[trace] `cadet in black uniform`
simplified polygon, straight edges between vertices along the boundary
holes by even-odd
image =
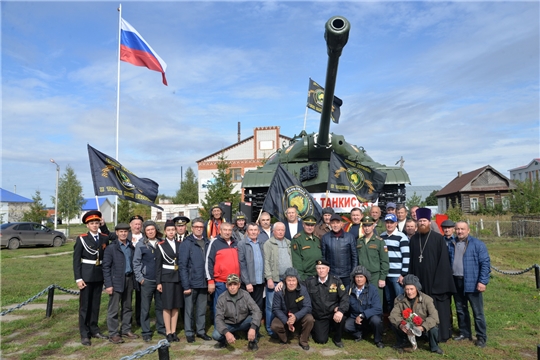
[[[164,224],[165,240],[158,243],[158,248],[156,260],[156,278],[157,290],[162,293],[163,317],[167,334],[167,340],[170,342],[175,341],[179,341],[176,331],[176,327],[178,320],[179,308],[183,308],[183,290],[181,286],[179,268],[179,255],[180,243],[175,240],[176,231],[174,221],[169,220]]]
[[[325,344],[328,340],[330,327],[334,329],[333,342],[338,347],[343,348],[344,346],[341,340],[345,321],[344,314],[348,312],[349,308],[349,301],[346,289],[339,277],[329,275],[330,265],[326,260],[322,259],[316,262],[316,266],[317,276],[306,279],[306,286],[312,302],[312,314],[315,319],[315,323],[312,332],[313,340],[317,343]]]
[[[73,267],[75,280],[80,291],[79,306],[79,326],[81,339],[81,343],[86,346],[91,346],[90,337],[108,339],[108,337],[102,334],[99,329],[98,324],[101,296],[104,281],[101,263],[104,255],[104,251],[109,243],[108,236],[103,235],[98,232],[100,225],[102,214],[98,211],[89,211],[84,215],[82,220],[89,230],[88,234],[83,234],[77,237],[74,247],[73,260]]]

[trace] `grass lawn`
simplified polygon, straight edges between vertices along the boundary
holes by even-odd
[[[445,358],[456,359],[536,359],[537,345],[540,341],[540,293],[535,287],[534,270],[518,276],[504,275],[493,271],[484,299],[488,333],[488,346],[483,349],[476,348],[471,342],[458,343],[451,341],[440,346],[445,352]],[[10,314],[25,315],[24,319],[1,323],[1,359],[52,359],[56,358],[117,359],[149,347],[140,339],[118,346],[103,340],[93,339],[92,347],[83,347],[79,342],[77,319],[78,300],[55,301],[62,306],[54,309],[52,318],[45,318],[45,310],[16,310]],[[426,343],[420,342],[421,349],[411,354],[399,354],[390,347],[394,342],[394,335],[389,330],[383,339],[387,347],[381,350],[376,348],[371,337],[364,341],[357,343],[345,337],[345,349],[338,349],[331,343],[324,345],[310,343],[312,350],[306,352],[298,347],[296,340],[292,340],[290,345],[284,346],[270,342],[268,336],[263,337],[259,344],[260,350],[256,353],[233,353],[234,349],[246,350],[247,340],[239,340],[234,347],[223,350],[203,349],[187,344],[182,330],[179,336],[182,342],[173,344],[170,350],[171,359],[215,358],[219,357],[285,359],[319,359],[323,357],[342,359],[358,358],[375,359],[392,359],[441,358],[428,352]],[[23,302],[51,284],[56,284],[71,289],[76,289],[73,278],[71,253],[57,256],[35,257],[30,256],[68,252],[72,251],[73,241],[59,248],[37,248],[0,251],[1,265],[1,306]],[[491,257],[492,265],[502,270],[513,271],[521,270],[540,262],[540,238],[519,240],[499,238],[486,241]],[[106,310],[108,296],[103,294],[100,318],[100,328],[106,333]],[[34,303],[45,303],[47,298],[45,294]],[[151,345],[155,345],[161,337],[155,336]],[[144,358],[153,359],[158,358],[155,354]],[[134,331],[140,335],[140,329],[135,326]],[[195,344],[204,345],[199,338]]]

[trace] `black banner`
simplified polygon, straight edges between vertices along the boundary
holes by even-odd
[[[330,161],[327,191],[335,193],[350,193],[356,195],[359,201],[363,202],[370,201],[375,201],[382,190],[385,183],[387,174],[356,162],[344,158],[332,152]]]
[[[296,207],[301,218],[304,218],[309,215],[315,216],[318,220],[322,215],[322,208],[302,186],[300,181],[286,170],[280,163],[276,170],[263,205],[263,210],[266,211],[283,222],[287,221],[285,214],[286,209],[290,207]]]
[[[307,106],[311,109],[321,113],[323,104],[324,94],[324,88],[310,78],[309,81],[308,97]],[[337,124],[339,123],[340,113],[340,106],[344,103],[341,99],[335,96],[334,96],[331,115],[332,121]]]
[[[95,196],[116,195],[123,199],[147,205],[153,206],[162,210],[164,209],[154,203],[158,193],[158,189],[159,185],[151,179],[139,178],[113,158],[99,151],[88,145],[88,151]]]

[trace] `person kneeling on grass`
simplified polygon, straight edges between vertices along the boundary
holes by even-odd
[[[279,336],[281,345],[287,343],[288,339],[288,334],[294,332],[296,326],[301,328],[299,344],[302,349],[307,350],[310,348],[308,342],[310,333],[314,325],[315,320],[311,314],[312,309],[311,300],[305,286],[300,284],[298,272],[295,268],[291,267],[284,272],[285,284],[285,288],[280,291],[276,291],[274,295],[272,310],[275,317],[272,321],[271,326],[272,331]]]
[[[236,274],[231,274],[227,276],[226,286],[227,290],[220,295],[217,301],[215,319],[215,327],[212,336],[218,343],[215,347],[223,348],[230,344],[235,343],[236,339],[233,333],[240,331],[247,331],[248,345],[248,349],[254,351],[258,350],[257,342],[259,329],[262,317],[262,312],[246,290],[240,289],[240,277]]]
[[[428,335],[430,349],[433,353],[444,354],[439,345],[439,331],[438,327],[439,321],[439,317],[432,298],[420,291],[422,287],[417,276],[410,274],[403,278],[404,290],[405,294],[400,295],[395,299],[394,306],[389,317],[389,321],[393,326],[397,341],[395,348],[398,348],[401,352],[406,345],[408,337],[413,346],[412,350],[416,350],[416,336]]]

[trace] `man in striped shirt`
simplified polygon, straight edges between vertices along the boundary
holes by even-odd
[[[392,310],[394,303],[394,299],[399,295],[403,294],[402,281],[403,277],[408,274],[409,260],[409,241],[406,235],[397,230],[397,218],[395,214],[387,214],[385,217],[385,221],[386,231],[381,234],[381,238],[385,241],[388,251],[389,265],[389,272],[386,281],[386,285],[384,289],[387,308],[385,309],[388,313]]]

